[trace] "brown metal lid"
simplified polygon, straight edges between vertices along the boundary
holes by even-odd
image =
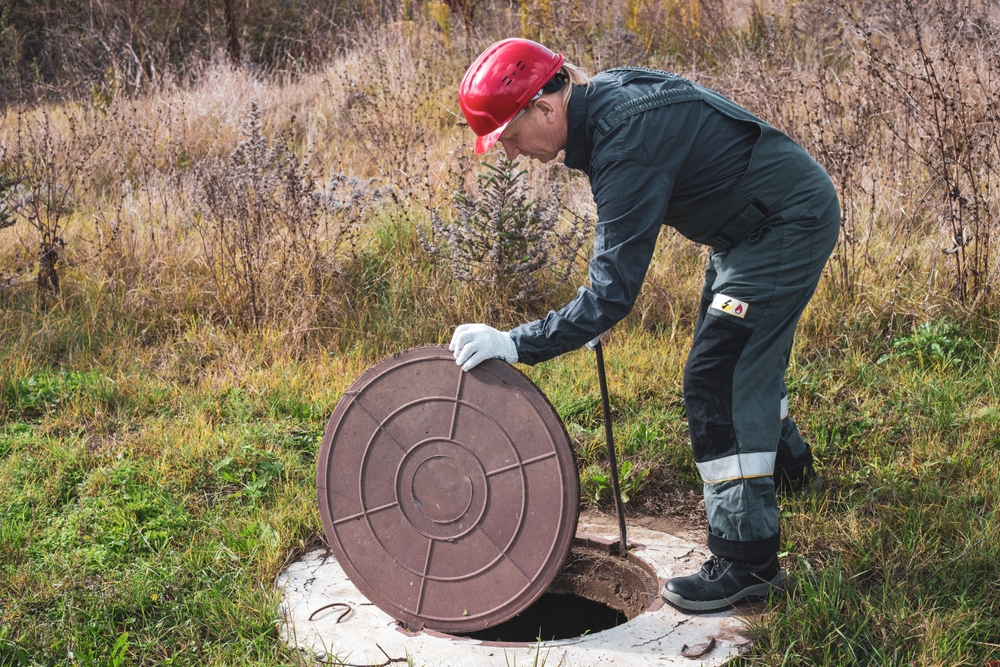
[[[571,443],[555,411],[535,385],[515,368],[499,360],[489,360],[463,373],[445,345],[410,349],[380,362],[361,375],[345,393],[328,422],[318,459],[317,492],[326,537],[342,568],[361,592],[380,608],[414,629],[424,627],[447,632],[463,632],[490,627],[517,615],[543,593],[560,570],[574,536],[578,517],[579,485]]]

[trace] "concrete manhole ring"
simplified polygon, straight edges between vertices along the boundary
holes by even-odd
[[[608,551],[617,540],[617,527],[611,522],[581,523],[568,562],[545,595],[575,595],[606,596],[613,606],[628,607],[626,622],[598,631],[550,641],[498,641],[445,634],[430,630],[412,632],[370,602],[351,582],[337,562],[324,547],[305,554],[281,573],[276,581],[281,596],[282,638],[290,645],[327,660],[336,659],[352,665],[384,664],[388,658],[410,658],[414,665],[430,667],[480,667],[543,663],[550,666],[613,666],[723,665],[749,642],[744,623],[736,611],[691,616],[662,603],[654,593],[667,577],[695,571],[708,556],[707,550],[685,538],[637,526],[629,526],[630,543],[635,543],[631,564],[606,575],[603,589],[600,558],[575,570],[573,563],[576,553]],[[615,591],[615,580],[622,582],[635,578],[626,588],[637,592],[631,600]],[[344,617],[345,605],[313,613],[333,603],[348,604],[351,612]],[[583,572],[583,587],[573,580]],[[567,597],[575,607],[579,597]],[[466,633],[475,637],[485,637],[483,633]]]

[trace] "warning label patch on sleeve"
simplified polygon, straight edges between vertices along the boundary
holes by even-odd
[[[712,302],[711,307],[742,319],[745,317],[748,307],[747,303],[742,301],[725,295],[721,293],[716,293]]]

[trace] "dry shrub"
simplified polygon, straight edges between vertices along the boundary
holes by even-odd
[[[16,221],[14,214],[14,206],[13,201],[15,194],[15,189],[18,184],[17,180],[12,176],[0,171],[0,230],[12,226]]]
[[[254,102],[260,111],[264,127],[269,130],[301,131],[292,120],[301,114],[304,106],[315,104],[317,95],[315,87],[287,85],[281,80],[258,76],[245,69],[236,70],[218,59],[201,63],[196,82],[191,85],[175,86],[163,85],[153,92],[137,110],[149,125],[165,123],[175,146],[181,152],[175,156],[181,167],[210,158],[226,157],[241,139],[242,123],[248,106]]]
[[[40,113],[21,112],[4,118],[14,118],[0,151],[3,178],[7,184],[3,205],[8,224],[16,232],[22,265],[32,266],[36,285],[40,295],[58,295],[60,291],[60,274],[67,262],[67,246],[77,240],[67,233],[74,215],[82,208],[84,194],[99,187],[100,157],[109,135],[109,128],[98,111],[68,105],[59,114],[44,110]],[[79,263],[90,258],[77,255],[73,261]]]
[[[204,259],[213,274],[218,311],[227,319],[246,328],[269,323],[287,323],[302,330],[313,326],[329,294],[327,289],[337,250],[355,234],[368,206],[381,198],[381,190],[345,177],[332,178],[323,192],[315,186],[313,171],[280,140],[272,142],[263,137],[259,110],[253,104],[244,123],[244,139],[225,163],[210,161],[196,167],[195,213],[192,219],[203,241]]]
[[[178,258],[185,242],[170,228],[180,193],[175,156],[179,148],[172,134],[176,122],[169,107],[159,106],[151,113],[134,101],[123,98],[111,103],[105,112],[104,121],[109,130],[102,173],[102,194],[90,202],[93,224],[94,247],[97,261],[107,278],[106,288],[114,288],[120,293],[133,293],[139,286],[154,287],[163,273],[162,254],[167,247]]]
[[[701,0],[626,0],[624,10],[626,17],[626,27],[629,32],[638,36],[647,52],[667,44],[682,45],[700,42],[703,28]]]
[[[352,59],[344,61],[329,83],[331,97],[344,100],[337,140],[344,143],[354,143],[379,178],[396,186],[405,195],[428,190],[430,170],[429,159],[441,134],[455,125],[458,119],[456,90],[458,78],[464,70],[444,44],[422,26],[413,22],[402,22],[370,33],[357,46]]]
[[[953,271],[952,296],[974,311],[990,293],[997,267],[992,239],[996,232],[1000,208],[993,194],[1000,185],[1000,145],[996,140],[1000,123],[1000,13],[994,3],[953,0],[941,3],[922,3],[906,0],[886,6],[880,14],[862,17],[846,6],[841,6],[864,49],[863,73],[884,112],[880,117],[887,139],[902,147],[911,159],[908,172],[912,189],[924,193],[919,204],[934,216],[936,230],[943,235],[942,251],[950,257]]]

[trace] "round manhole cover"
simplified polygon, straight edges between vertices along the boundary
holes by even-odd
[[[547,589],[566,557],[576,529],[579,498],[578,477],[571,444],[559,418],[542,393],[524,375],[503,361],[488,360],[469,372],[462,372],[445,346],[429,346],[409,350],[377,363],[357,379],[342,397],[328,423],[318,458],[317,490],[326,538],[350,580],[377,606],[414,629],[421,626],[448,632],[465,632],[497,625],[524,610]]]

